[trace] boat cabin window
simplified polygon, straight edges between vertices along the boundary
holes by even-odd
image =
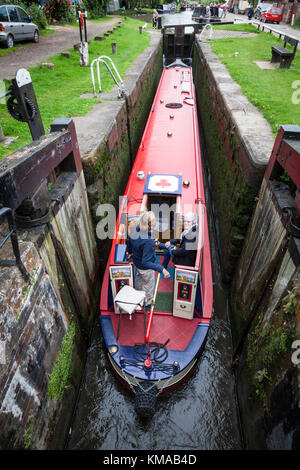
[[[147,210],[153,211],[156,217],[157,223],[157,234],[156,238],[158,238],[160,242],[165,242],[173,238],[177,237],[177,232],[181,233],[182,227],[181,217],[178,213],[178,203],[179,197],[170,195],[152,195],[148,195],[147,202]]]
[[[182,175],[166,174],[151,174],[149,173],[145,182],[143,202],[142,201],[141,210],[150,210],[154,212],[158,223],[157,226],[157,232],[154,236],[161,242],[165,242],[180,235],[182,229],[180,213],[180,204],[182,189]]]

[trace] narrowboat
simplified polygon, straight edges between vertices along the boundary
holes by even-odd
[[[212,316],[213,291],[210,247],[197,116],[196,100],[192,68],[177,60],[173,65],[164,66],[154,100],[118,214],[112,245],[103,279],[100,302],[100,322],[109,360],[113,371],[121,382],[135,394],[135,409],[142,416],[150,416],[154,412],[156,398],[179,387],[191,374],[204,346]],[[169,279],[156,272],[154,295],[150,310],[145,309],[143,293],[135,289],[135,267],[126,255],[126,243],[132,226],[138,221],[141,214],[150,209],[157,215],[157,226],[153,237],[161,242],[155,244],[155,262],[162,264],[164,252],[160,245],[172,239],[180,240],[185,213],[195,213],[197,220],[197,244],[196,255],[192,266],[178,264],[171,258],[167,268],[170,275]]]

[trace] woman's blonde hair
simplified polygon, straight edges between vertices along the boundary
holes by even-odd
[[[154,229],[156,225],[156,219],[155,214],[151,211],[145,211],[141,216],[139,220],[138,225],[140,229],[140,231],[149,231]]]

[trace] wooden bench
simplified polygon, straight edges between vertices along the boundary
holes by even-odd
[[[294,38],[285,35],[283,41],[284,39],[284,46],[272,46],[272,54],[271,63],[280,62],[280,68],[289,68],[295,56],[298,44],[298,40]],[[294,47],[293,51],[286,49],[286,47],[287,43]]]

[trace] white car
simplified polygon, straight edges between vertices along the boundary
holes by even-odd
[[[37,43],[39,40],[39,30],[37,25],[32,22],[32,17],[26,13],[24,9],[16,5],[11,5],[9,4],[5,5],[1,4],[0,7],[0,44],[4,44],[5,46],[10,48],[14,46],[15,42],[26,40],[31,40]]]

